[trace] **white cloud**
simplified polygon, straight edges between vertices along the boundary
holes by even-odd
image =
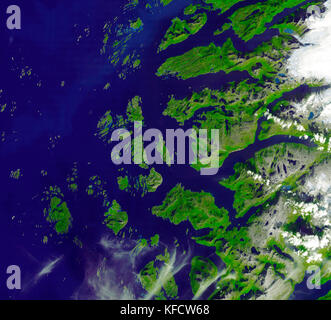
[[[51,273],[58,263],[59,262],[62,260],[63,256],[61,256],[57,258],[48,262],[35,277],[35,281],[37,281],[42,277],[46,275]]]

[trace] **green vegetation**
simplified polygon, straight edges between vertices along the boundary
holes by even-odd
[[[225,23],[222,27],[221,29],[218,29],[214,31],[214,36],[220,35],[221,34],[230,29],[231,29],[232,25],[231,23]]]
[[[237,10],[230,18],[232,25],[233,29],[237,35],[245,41],[247,41],[251,39],[255,36],[263,33],[266,29],[266,25],[272,22],[275,16],[277,15],[287,8],[293,8],[306,1],[300,0],[287,0],[283,1],[273,0],[267,0],[267,1],[258,3],[253,5],[245,6]]]
[[[118,185],[120,190],[124,191],[128,190],[129,185],[128,176],[123,177],[119,176],[117,179]]]
[[[167,296],[168,297],[173,299],[177,297],[178,293],[178,287],[173,276],[171,276],[165,284],[164,282],[164,289]]]
[[[221,54],[221,49],[217,47],[212,43],[207,47],[196,47],[180,56],[168,58],[165,63],[161,65],[157,72],[157,76],[172,75],[176,75],[180,79],[186,79],[198,76],[202,74],[212,73],[216,73],[220,71],[222,67],[220,58]]]
[[[134,21],[130,21],[130,26],[131,28],[137,30],[135,29],[140,29],[143,25],[143,23],[139,17],[138,19]]]
[[[135,247],[132,251],[132,254],[137,255],[139,255],[144,249],[148,247],[148,240],[144,238],[142,238],[137,241],[137,245]]]
[[[155,192],[162,183],[163,179],[161,175],[152,167],[148,175],[141,174],[137,177],[131,177],[125,176],[123,177],[121,176],[117,178],[118,185],[120,189],[124,191],[129,192],[133,195],[136,195],[136,193],[141,194],[142,197],[146,195],[147,193],[151,193]]]
[[[174,0],[160,0],[160,2],[164,5],[162,6],[166,6],[172,2]]]
[[[202,0],[208,4],[212,4],[212,5],[215,10],[217,9],[221,9],[223,13],[228,10],[233,6],[238,3],[243,1],[245,0]]]
[[[50,203],[50,207],[47,213],[48,213],[47,220],[48,222],[55,223],[55,229],[58,234],[64,234],[68,233],[70,226],[71,228],[72,222],[72,217],[68,208],[66,202],[63,201],[58,197],[55,196],[51,198]]]
[[[309,220],[299,224],[297,218],[289,222],[285,202],[289,194],[300,198],[300,184],[298,180],[326,157],[326,152],[316,148],[308,148],[302,145],[289,143],[270,147],[255,153],[252,158],[235,166],[235,175],[222,181],[222,185],[234,191],[234,201],[233,206],[237,213],[237,218],[244,216],[252,208],[260,207],[245,225],[231,226],[227,210],[217,207],[211,193],[187,191],[179,183],[168,193],[161,205],[152,208],[152,213],[176,225],[188,220],[196,230],[202,230],[192,239],[201,245],[215,247],[216,253],[225,264],[220,278],[217,268],[212,261],[203,257],[193,257],[190,275],[193,294],[198,298],[210,283],[218,282],[215,291],[210,298],[221,299],[254,299],[262,295],[268,299],[271,291],[278,297],[287,297],[293,290],[294,284],[302,281],[306,267],[295,250],[282,239],[282,231],[298,232],[302,229],[320,235],[317,229],[310,229]],[[287,77],[285,60],[296,46],[290,33],[302,35],[306,26],[294,18],[295,8],[306,1],[290,0],[283,1],[265,0],[253,5],[244,6],[230,15],[231,23],[226,23],[214,32],[214,36],[232,28],[243,41],[249,41],[269,28],[279,29],[280,34],[249,52],[239,52],[229,38],[220,48],[213,43],[206,46],[199,46],[179,56],[168,58],[158,69],[157,76],[175,76],[182,80],[217,72],[246,72],[250,80],[229,83],[216,90],[206,88],[183,99],[171,95],[163,115],[171,117],[183,126],[187,120],[194,118],[194,127],[205,129],[220,128],[220,167],[231,152],[245,149],[255,141],[258,121],[263,116],[262,129],[258,137],[260,141],[279,134],[300,137],[306,135],[315,139],[306,120],[287,122],[283,112],[290,108],[283,96],[303,84]],[[200,30],[206,24],[207,16],[201,12],[208,9],[227,11],[242,0],[203,0],[212,6],[190,5],[184,9],[185,18],[173,20],[159,47],[160,51],[183,41]],[[139,279],[151,298],[164,299],[176,297],[178,290],[172,272],[174,263],[167,251],[148,263],[139,273]],[[162,182],[162,177],[153,168],[148,175],[118,177],[119,189],[144,195],[148,192],[154,192]],[[100,137],[106,137],[110,128],[143,119],[139,97],[135,97],[129,104],[127,110],[127,119],[108,115],[101,120],[99,131]],[[140,56],[125,53],[126,39],[131,37],[132,33],[112,44],[112,48],[118,54],[111,57],[113,63],[122,62],[122,68],[140,68]],[[139,253],[145,248],[159,246],[159,234],[147,239],[140,239],[134,253]],[[291,16],[278,21],[274,18],[286,8],[293,8]],[[331,277],[326,266],[322,278],[323,282]],[[331,255],[327,247],[323,253],[323,260]],[[164,6],[172,1],[160,1]],[[309,86],[320,86],[315,81]],[[124,80],[126,71],[119,76]],[[125,28],[119,28],[125,35]],[[150,9],[157,4],[149,4]],[[105,42],[110,40],[110,32]],[[199,169],[201,164],[193,167]]]
[[[156,300],[160,300],[173,299],[177,297],[178,293],[178,288],[171,270],[171,262],[169,253],[166,248],[164,255],[158,255],[155,259],[146,264],[141,270],[139,274],[139,278],[142,285],[145,290],[153,296]]]
[[[288,127],[287,126],[283,126],[279,123],[275,122],[275,119],[269,119],[267,120],[262,122],[261,125],[261,131],[258,137],[259,140],[264,140],[276,135],[285,135],[292,136],[301,137],[305,135],[310,136],[312,135],[306,127],[304,131],[298,130],[294,124]],[[288,121],[287,124],[289,124]]]
[[[254,273],[250,273],[247,267],[247,263],[243,257],[250,256],[252,246],[247,227],[238,228],[229,226],[224,228],[215,228],[205,235],[193,238],[196,242],[202,245],[215,247],[218,255],[225,264],[227,268],[222,272],[222,276],[218,280],[217,269],[213,263],[207,262],[206,259],[201,260],[197,258],[197,268],[202,270],[197,272],[197,278],[193,278],[191,273],[191,280],[192,290],[197,296],[205,286],[212,282],[218,281],[217,288],[210,298],[211,299],[214,297],[224,299],[240,299],[245,297],[249,294],[256,293],[261,291],[257,283],[257,278]]]
[[[66,180],[68,184],[68,189],[72,192],[77,192],[78,188],[77,182],[78,174],[77,163],[74,163],[71,174],[68,176]]]
[[[196,5],[190,4],[189,6],[184,9],[184,14],[187,15],[191,15],[195,13],[198,7]]]
[[[190,278],[192,290],[192,291],[195,296],[198,292],[201,285],[202,287],[204,283],[214,279],[217,277],[218,271],[216,266],[210,259],[196,256],[192,259],[191,264]]]
[[[264,102],[270,93],[268,89],[258,84],[248,84],[246,80],[238,84],[232,83],[231,82],[227,90],[211,90],[207,88],[198,93],[194,92],[191,97],[187,97],[183,99],[176,99],[173,95],[169,100],[167,108],[164,110],[163,115],[169,116],[177,120],[180,124],[184,124],[185,121],[191,119],[198,110],[205,108],[213,107],[214,110],[201,114],[199,118],[202,119],[206,118],[205,121],[199,120],[202,127],[207,127],[207,117],[209,120],[209,114],[220,119],[235,120],[236,117],[247,118],[248,116],[250,121],[252,121],[255,112],[262,107]]]
[[[174,18],[171,25],[167,31],[159,47],[159,51],[162,51],[166,49],[170,46],[184,41],[191,35],[195,34],[206,24],[207,20],[207,13],[201,13],[194,16],[188,20],[182,20],[178,18]]]
[[[280,22],[276,24],[271,27],[272,28],[278,29],[280,33],[285,33],[296,34],[300,36],[302,36],[307,29],[306,25],[305,24],[301,19],[299,21],[298,16],[301,16],[306,13],[308,7],[314,5],[319,5],[323,4],[323,1],[308,1],[305,5],[301,6],[289,15],[283,18]]]
[[[91,176],[89,180],[89,184],[86,189],[86,193],[90,196],[92,196],[96,198],[99,198],[103,200],[103,207],[104,207],[108,208],[110,204],[110,201],[107,189],[106,182],[102,180],[99,176]]]
[[[292,33],[297,34],[300,36],[302,36],[306,30],[306,29],[305,25],[299,24],[293,22],[289,23],[285,22],[280,24],[278,24],[271,27],[277,29],[281,32],[279,33]]]
[[[331,289],[325,296],[318,298],[318,300],[331,300]]]
[[[162,184],[163,180],[162,176],[153,168],[150,171],[150,172],[145,181],[147,187],[147,191],[152,193],[156,191],[158,187]]]
[[[143,30],[143,24],[142,19],[138,18],[134,20],[130,20],[125,24],[118,24],[114,21],[110,21],[106,22],[103,28],[103,33],[104,33],[102,46],[100,50],[100,54],[105,56],[106,59],[114,66],[116,66],[116,72],[119,78],[123,80],[126,79],[127,75],[135,71],[140,68],[140,58],[139,49],[130,50],[128,44],[132,37]],[[132,2],[131,5],[134,7],[137,3]],[[104,89],[107,90],[110,86],[105,86]],[[129,2],[126,6],[130,6]]]
[[[16,169],[18,170],[12,170],[10,174],[10,178],[17,180],[22,176],[22,172],[21,169]]]
[[[141,62],[142,61],[138,59],[134,61],[133,64],[133,68],[138,68],[140,66]]]
[[[257,118],[243,113],[237,117],[226,117],[222,110],[215,110],[202,115],[202,119],[197,121],[201,126],[203,128],[209,129],[218,128],[219,130],[220,146],[218,163],[218,167],[221,167],[226,158],[234,151],[242,150],[254,142],[255,138],[255,133],[257,129]],[[197,170],[206,167],[199,162],[197,165],[193,165],[191,166]]]
[[[229,178],[220,182],[224,186],[236,192],[233,206],[236,210],[239,218],[245,215],[250,208],[258,206],[273,198],[283,185],[287,187],[295,188],[296,182],[316,161],[320,161],[321,153],[300,144],[290,143],[285,143],[272,146],[257,152],[254,157],[244,163],[237,163],[234,168],[236,173]]]
[[[144,268],[140,271],[140,280],[144,289],[147,291],[152,291],[153,288],[155,283],[157,280],[157,274],[158,270],[154,265],[154,261],[150,261],[150,262],[146,264]]]
[[[123,80],[125,80],[128,74],[129,74],[136,70],[141,68],[141,65],[140,54],[137,54],[136,51],[133,51],[133,53],[131,53],[126,56],[125,57],[122,62],[122,70],[118,75],[119,78]]]
[[[122,210],[120,204],[115,200],[113,200],[112,204],[109,208],[107,212],[105,214],[105,221],[104,221],[108,228],[112,230],[116,236],[124,227],[125,227],[128,221],[128,216],[126,212]]]
[[[198,93],[194,92],[190,98],[186,98],[178,100],[173,96],[171,98],[168,103],[167,108],[164,110],[163,115],[172,117],[177,120],[180,124],[184,124],[185,121],[193,117],[195,112],[200,109],[221,104],[216,100],[211,97],[219,91],[212,91],[208,89],[204,89],[202,92]]]
[[[215,205],[215,201],[212,195],[208,193],[202,192],[199,193],[186,190],[179,184],[178,184],[169,192],[161,205],[152,208],[152,213],[155,215],[164,219],[169,219],[173,224],[177,225],[184,221],[189,220],[195,230],[207,228],[211,228],[226,227],[230,224],[227,212],[224,208],[219,208]]]
[[[143,119],[141,112],[141,102],[140,97],[137,96],[128,102],[127,111],[127,117],[123,117],[122,115],[112,115],[112,112],[109,110],[102,116],[98,122],[97,127],[97,131],[95,134],[99,139],[106,143],[110,143],[110,135],[114,129],[124,128],[130,124],[128,123],[136,120],[134,119]]]
[[[218,128],[220,131],[220,156],[219,167],[228,156],[232,152],[244,149],[254,142],[257,128],[257,121],[263,115],[266,110],[268,105],[277,99],[283,94],[296,88],[300,84],[294,83],[290,85],[284,84],[276,87],[267,83],[250,83],[243,81],[238,84],[231,83],[227,89],[222,90],[211,90],[207,88],[198,93],[194,92],[191,97],[178,100],[173,96],[169,100],[168,105],[163,114],[171,117],[175,119],[181,124],[195,115],[196,111],[205,108],[212,108],[202,113],[198,116],[196,121],[198,128],[211,129]],[[203,166],[197,164],[192,166],[198,170]],[[263,130],[261,135],[265,133]]]
[[[110,82],[106,83],[103,89],[106,90],[108,90],[110,87],[110,83],[108,83]]]
[[[157,71],[157,76],[175,75],[177,78],[185,80],[191,78],[210,73],[216,73],[222,71],[229,73],[235,71],[247,71],[251,77],[260,80],[274,78],[277,74],[277,68],[279,68],[279,60],[285,58],[286,54],[290,49],[289,40],[289,36],[284,35],[273,38],[269,43],[264,43],[258,47],[252,52],[244,55],[236,50],[230,38],[224,43],[222,47],[218,47],[213,43],[205,47],[196,47],[187,52],[182,55],[169,58],[161,65]]]
[[[101,118],[98,123],[97,126],[97,133],[96,135],[102,140],[106,139],[112,127],[113,122],[113,118],[111,115],[111,111],[107,111]]]
[[[151,237],[151,246],[153,247],[158,246],[159,242],[159,238],[160,238],[158,234],[155,234],[155,235]]]
[[[200,114],[197,118],[196,123],[199,124],[199,128],[210,129],[216,128],[220,129],[220,142],[221,148],[219,165],[221,165],[231,152],[244,149],[255,141],[255,136],[257,128],[257,122],[267,109],[268,105],[280,98],[284,93],[289,92],[296,88],[301,84],[295,82],[291,83],[276,84],[273,80],[267,81],[259,81],[255,83],[250,83],[246,80],[238,84],[234,83],[230,83],[228,87],[221,90],[211,90],[206,88],[199,93],[195,92],[189,97],[182,99],[177,99],[173,96],[171,96],[166,109],[164,110],[163,115],[169,116],[177,120],[180,124],[184,124],[185,121],[192,118],[198,110],[205,108],[209,108],[213,109]],[[275,37],[270,43],[263,44],[254,51],[260,54],[265,51],[264,57],[268,56],[270,60],[277,59],[277,54],[281,57],[285,56],[287,50],[286,38]],[[262,131],[259,137],[261,139],[269,137],[276,134],[285,134],[302,136],[306,133],[297,130],[295,124],[286,131],[280,126],[268,127],[264,121],[262,124]],[[279,46],[280,42],[284,44],[283,48],[284,52],[281,51],[275,52],[274,48]],[[202,167],[201,165],[192,166],[198,170]],[[248,59],[253,53],[247,55]]]
[[[128,119],[130,122],[139,121],[143,121],[144,118],[142,114],[142,107],[141,109],[142,102],[141,98],[138,96],[136,96],[130,100],[127,107],[127,115]]]

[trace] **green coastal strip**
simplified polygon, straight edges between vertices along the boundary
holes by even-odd
[[[205,3],[210,4],[212,5],[214,10],[221,9],[222,14],[228,10],[236,4],[246,0],[203,0]]]
[[[229,178],[221,181],[220,184],[227,188],[235,191],[233,207],[238,212],[237,217],[243,217],[252,207],[256,207],[273,198],[283,187],[294,189],[296,188],[296,182],[316,164],[321,162],[328,155],[318,151],[314,148],[310,148],[300,144],[292,143],[283,143],[266,148],[256,153],[254,157],[248,160],[244,163],[237,163],[234,168],[236,173]]]
[[[158,68],[156,75],[160,77],[171,75],[184,80],[211,73],[216,73],[223,71],[227,74],[234,71],[247,71],[251,77],[260,80],[273,79],[277,74],[279,60],[285,57],[290,48],[289,40],[292,38],[288,35],[283,35],[275,37],[269,42],[264,43],[258,47],[252,52],[244,54],[238,51],[234,46],[230,37],[220,48],[213,43],[208,44],[210,46],[196,47],[188,51],[182,55],[169,58]]]
[[[239,37],[245,41],[251,40],[254,36],[262,34],[267,29],[266,25],[272,22],[275,16],[281,13],[286,9],[293,8],[307,2],[302,0],[287,0],[283,1],[273,0],[268,0],[266,1],[257,3],[257,4],[245,6],[237,10],[230,18],[232,23],[232,27],[235,32]]]

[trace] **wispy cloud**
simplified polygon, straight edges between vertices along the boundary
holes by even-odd
[[[41,277],[42,277],[46,275],[51,273],[59,262],[63,259],[63,256],[61,256],[57,258],[46,263],[42,269],[40,271],[35,277],[34,279],[36,283]]]

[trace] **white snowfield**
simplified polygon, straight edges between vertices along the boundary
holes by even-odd
[[[331,7],[331,1],[329,0],[325,3],[327,10],[320,19],[312,15],[307,21],[307,25],[310,30],[300,40],[305,46],[294,51],[290,58],[288,67],[291,75],[297,78],[311,78],[324,79],[331,84]]]
[[[320,201],[311,203],[299,202],[290,200],[286,203],[293,210],[293,214],[300,214],[304,217],[310,217],[312,225],[325,229],[322,238],[315,235],[302,235],[298,233],[294,235],[285,231],[281,235],[290,243],[297,246],[302,244],[306,249],[299,252],[299,255],[306,259],[307,263],[315,262],[321,262],[323,258],[319,250],[331,246],[331,170],[328,163],[316,168],[310,177],[308,177],[303,187],[303,191],[307,194],[312,196],[316,199],[319,195]],[[313,16],[307,20],[307,25],[310,30],[303,37],[298,39],[305,45],[294,51],[289,59],[287,64],[289,75],[297,80],[316,80],[323,81],[327,84],[331,85],[331,0],[328,0],[325,4],[327,10],[321,17]],[[313,111],[315,119],[329,126],[331,123],[331,88],[318,93],[312,94],[302,102],[297,102],[293,103],[298,113],[306,116]],[[326,139],[321,135],[314,135],[314,142],[325,143]],[[330,143],[328,149],[330,152]]]
[[[288,61],[288,71],[290,76],[297,79],[311,79],[324,80],[326,83],[331,85],[331,4],[331,0],[328,0],[325,5],[327,9],[320,19],[316,16],[311,16],[307,21],[307,25],[310,30],[303,37],[299,39],[305,45],[294,51]],[[296,104],[296,108],[304,113],[308,110],[315,110],[319,116],[318,119],[323,122],[330,124],[331,122],[331,88],[320,93],[311,95],[305,102]]]

